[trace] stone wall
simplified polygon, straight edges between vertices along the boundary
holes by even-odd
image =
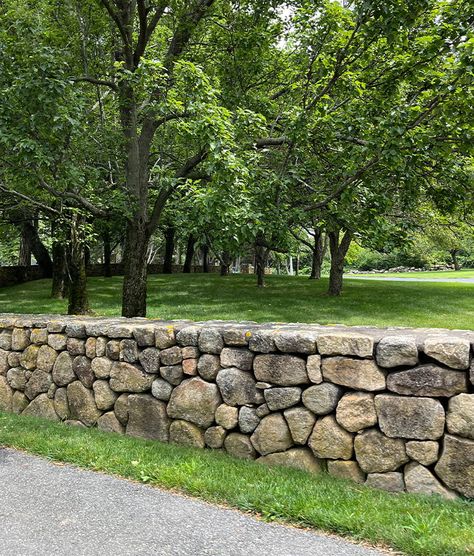
[[[330,474],[388,490],[439,494],[450,499],[460,495],[474,499],[474,375],[473,352],[474,332],[460,331],[323,327],[319,326],[213,322],[202,323],[153,321],[145,319],[83,319],[71,317],[0,315],[0,409],[162,441],[223,450],[236,457],[254,459],[264,463],[290,466],[316,473],[327,470]]]

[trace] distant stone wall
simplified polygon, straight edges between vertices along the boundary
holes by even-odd
[[[449,499],[460,495],[474,499],[474,374],[473,353],[474,332],[460,331],[352,328],[293,325],[213,322],[195,323],[183,321],[167,322],[138,319],[104,319],[0,314],[0,409],[130,435],[210,449],[222,449],[236,457],[254,459],[266,464],[291,466],[317,474],[326,469],[330,474],[387,490],[439,494]]]

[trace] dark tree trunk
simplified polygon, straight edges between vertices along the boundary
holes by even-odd
[[[339,241],[340,230],[328,232],[330,252],[331,254],[331,262],[328,293],[331,296],[339,296],[342,290],[343,284],[343,279],[344,261],[352,239],[352,234],[348,231],[345,232],[341,241]]]
[[[32,258],[31,250],[27,235],[25,229],[21,229],[20,245],[18,261],[18,265],[22,267],[27,267],[31,266],[31,256]]]
[[[321,272],[322,264],[325,252],[325,247],[323,239],[323,233],[319,230],[315,230],[314,241],[312,252],[312,262],[311,273],[309,278],[312,279],[317,280],[321,278]]]
[[[52,245],[53,263],[53,273],[52,280],[51,297],[57,299],[63,299],[67,296],[68,290],[67,284],[68,282],[66,266],[67,261],[65,248],[60,242],[56,241]]]
[[[124,267],[124,274],[122,306],[122,316],[129,317],[146,317],[147,275],[147,253],[149,238],[145,221],[129,221],[127,225],[127,231],[123,255]]]
[[[450,253],[454,267],[455,270],[458,271],[461,269],[461,265],[460,265],[457,257],[459,250],[454,249],[450,251]]]
[[[230,266],[232,262],[231,255],[227,252],[223,252],[220,258],[221,265],[220,266],[220,275],[223,276],[228,276],[229,274]]]
[[[104,265],[103,272],[105,277],[112,277],[112,266],[111,268],[112,249],[109,231],[106,231],[103,235],[103,255]]]
[[[184,264],[183,269],[183,273],[192,273],[192,265],[195,248],[196,241],[194,235],[190,234],[187,241],[186,252]]]
[[[255,248],[255,270],[257,277],[257,287],[265,287],[265,271],[268,255],[268,250],[266,247],[257,244]]]
[[[86,314],[90,312],[88,300],[86,266],[85,245],[80,236],[80,224],[77,218],[73,216],[70,235],[70,248],[68,254],[68,268],[69,280],[68,303],[68,314],[76,315],[77,314]]]
[[[168,226],[165,231],[165,249],[163,269],[163,274],[172,274],[173,268],[173,260],[175,245],[175,228],[172,226]]]
[[[42,242],[35,227],[32,223],[26,221],[21,223],[20,228],[22,236],[29,247],[38,264],[42,270],[44,278],[52,278],[53,266],[52,261],[48,251]]]
[[[202,272],[204,273],[208,273],[209,271],[209,248],[207,244],[206,244],[201,247],[202,254]]]

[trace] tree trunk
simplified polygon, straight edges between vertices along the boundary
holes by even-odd
[[[51,297],[55,299],[64,299],[68,293],[67,281],[68,283],[67,272],[67,262],[65,249],[62,243],[55,241],[52,246],[53,262],[53,271],[51,293]]]
[[[459,250],[454,249],[450,251],[450,253],[454,267],[455,270],[458,271],[461,269],[461,265],[460,265],[457,257]]]
[[[20,243],[19,255],[18,260],[18,265],[22,267],[27,267],[31,266],[31,256],[32,258],[31,250],[27,235],[25,230],[22,226],[21,232]]]
[[[86,314],[90,312],[88,300],[87,287],[86,262],[85,251],[86,251],[84,242],[80,239],[80,224],[75,216],[73,216],[71,226],[70,249],[68,255],[69,286],[68,297],[68,314],[76,315],[79,314]]]
[[[183,273],[192,273],[192,265],[195,248],[195,244],[196,242],[195,237],[191,234],[189,234],[186,247],[186,252],[184,264],[183,269]]]
[[[221,256],[220,275],[223,276],[228,276],[229,274],[229,269],[232,262],[230,254],[227,252],[223,252]]]
[[[339,242],[340,230],[328,232],[331,257],[331,262],[328,293],[331,296],[339,296],[342,290],[343,284],[343,279],[344,261],[352,239],[352,234],[348,231],[345,232],[341,241]]]
[[[208,273],[209,271],[209,248],[207,244],[206,244],[201,247],[202,252],[202,272],[204,273]]]
[[[256,245],[255,250],[255,270],[257,277],[257,287],[265,287],[265,272],[266,264],[268,256],[268,249],[260,245]]]
[[[147,275],[147,254],[149,238],[145,222],[144,220],[138,221],[133,220],[128,222],[123,256],[124,264],[124,275],[122,305],[122,316],[129,317],[146,317]]]
[[[172,274],[173,268],[173,259],[175,244],[175,228],[172,226],[168,226],[165,231],[165,250],[163,268],[163,274]]]
[[[34,225],[31,222],[25,221],[20,224],[20,229],[22,236],[29,247],[31,252],[32,253],[43,272],[43,277],[48,278],[52,278],[53,266],[52,261],[48,251],[40,239],[38,232]]]
[[[312,264],[311,273],[309,278],[312,279],[317,280],[321,278],[321,269],[324,256],[325,248],[323,241],[323,233],[319,230],[315,230],[314,240],[314,244],[312,252]]]
[[[105,277],[112,277],[111,259],[112,257],[112,248],[110,239],[110,235],[107,230],[103,235],[103,260],[104,262],[103,273]]]

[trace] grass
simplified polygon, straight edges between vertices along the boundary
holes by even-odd
[[[460,278],[463,279],[474,279],[474,269],[464,269],[466,270],[454,271],[433,271],[411,272],[390,273],[376,274],[371,273],[365,274],[357,274],[357,276],[377,277],[386,278],[388,277],[413,278],[429,280],[456,279]]]
[[[218,452],[188,448],[106,433],[93,429],[81,429],[30,417],[0,413],[0,444],[43,456],[57,462],[65,462],[84,468],[107,473],[177,491],[212,502],[222,504],[255,514],[268,521],[279,521],[339,534],[357,540],[390,547],[411,555],[425,556],[474,554],[474,505],[467,500],[445,501],[439,498],[410,495],[394,495],[331,477],[325,473],[314,476],[296,470],[281,468],[270,468],[253,462],[237,460]]]
[[[204,320],[212,319],[290,322],[311,322],[325,324],[425,327],[438,327],[468,329],[474,329],[474,284],[464,283],[407,282],[364,280],[346,280],[343,294],[338,299],[326,296],[327,280],[311,281],[304,277],[268,276],[266,289],[257,289],[254,276],[234,275],[223,278],[216,275],[205,274],[181,275],[158,275],[149,277],[148,316],[154,318]],[[49,299],[50,283],[47,279],[0,289],[0,312],[33,313],[66,313],[66,302]],[[120,315],[121,277],[108,278],[90,278],[89,287],[92,308],[99,315]]]

